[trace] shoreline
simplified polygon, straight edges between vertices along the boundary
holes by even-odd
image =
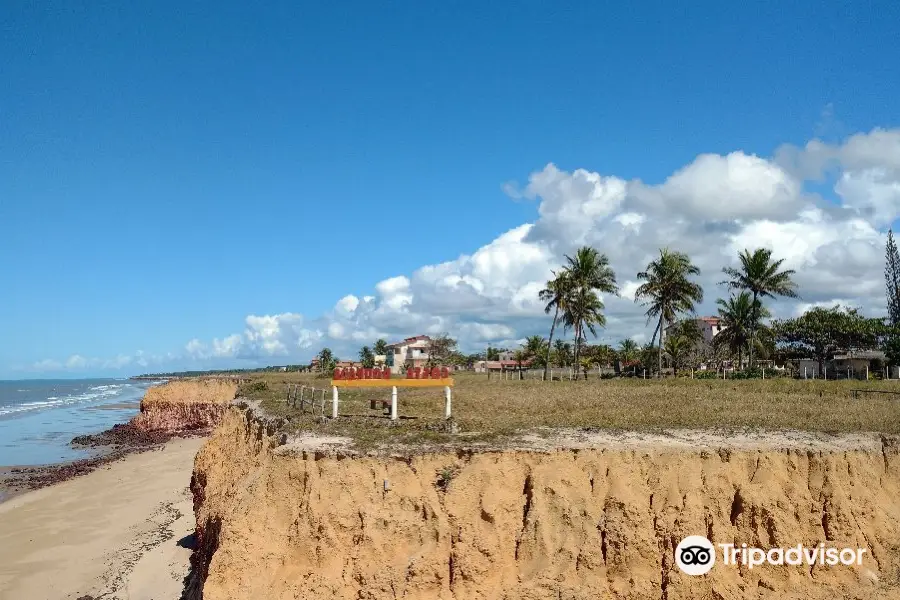
[[[125,598],[133,600],[177,600],[181,595],[184,578],[188,575],[194,525],[193,502],[189,489],[194,457],[206,438],[198,436],[174,438],[159,444],[107,458],[84,473],[73,474],[64,480],[20,493],[0,503],[0,600],[27,598],[38,600]]]
[[[37,490],[68,481],[74,478],[87,475],[102,467],[127,458],[132,455],[162,448],[171,440],[209,436],[210,431],[203,429],[173,432],[156,431],[148,432],[138,430],[131,422],[114,424],[111,428],[95,434],[76,436],[68,443],[72,447],[92,451],[94,455],[83,458],[39,465],[0,465],[0,505],[31,491]]]

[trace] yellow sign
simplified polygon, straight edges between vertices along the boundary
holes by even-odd
[[[347,388],[375,388],[406,387],[410,388],[425,387],[451,387],[455,384],[453,378],[427,379],[407,379],[340,379],[331,381],[332,386]]]

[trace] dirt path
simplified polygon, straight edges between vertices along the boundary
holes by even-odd
[[[178,600],[188,568],[190,535],[193,530],[192,502],[188,489],[194,456],[205,439],[175,439],[160,450],[144,452],[107,465],[89,474],[16,497],[0,505],[0,600],[46,600],[92,598],[140,600]]]

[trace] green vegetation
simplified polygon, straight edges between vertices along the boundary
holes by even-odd
[[[391,422],[381,408],[381,401],[390,399],[390,389],[341,389],[340,418],[321,423],[318,412],[304,412],[286,405],[287,385],[299,383],[323,387],[321,381],[304,374],[265,374],[266,389],[247,395],[260,400],[266,412],[289,419],[284,427],[290,433],[305,432],[351,437],[359,451],[396,446],[504,444],[525,433],[555,428],[655,431],[672,428],[743,430],[801,430],[831,433],[875,431],[900,434],[900,399],[880,394],[856,400],[848,392],[860,382],[771,379],[767,370],[766,380],[676,379],[598,379],[558,382],[489,380],[482,374],[457,374],[453,391],[453,413],[460,430],[457,434],[448,433],[443,425],[444,400],[441,388],[399,389],[399,421]],[[867,389],[897,390],[890,382],[869,382]],[[325,414],[330,414],[331,388],[325,390]],[[378,409],[370,410],[370,399],[378,400]]]
[[[756,333],[762,313],[762,298],[774,298],[778,296],[797,298],[796,285],[792,280],[793,270],[779,271],[784,259],[772,261],[772,249],[757,248],[753,253],[745,249],[739,256],[741,268],[737,269],[727,267],[722,270],[730,278],[722,283],[730,289],[743,290],[752,294],[750,332],[749,355],[750,368],[754,367],[753,354],[756,337]]]
[[[700,269],[693,265],[686,254],[662,248],[659,258],[649,263],[646,270],[637,274],[637,278],[645,282],[635,291],[635,301],[642,301],[647,308],[646,315],[649,321],[655,317],[659,319],[650,345],[659,335],[659,345],[657,351],[658,370],[656,375],[661,378],[662,368],[662,339],[665,333],[664,329],[667,323],[674,323],[679,314],[693,313],[695,304],[703,300],[703,290],[699,285],[690,280],[690,276],[700,275]],[[686,348],[687,340],[680,347]]]

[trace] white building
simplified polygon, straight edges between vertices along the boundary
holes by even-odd
[[[386,356],[386,363],[391,369],[392,373],[397,374],[405,372],[405,369],[409,367],[423,367],[430,358],[429,352],[431,343],[431,338],[426,335],[420,335],[407,338],[400,342],[387,345],[388,353]]]
[[[695,322],[703,337],[703,341],[707,343],[712,343],[713,339],[726,328],[719,317],[707,316],[709,317],[699,317],[692,319]],[[672,333],[678,323],[665,327],[665,333],[664,338]]]

